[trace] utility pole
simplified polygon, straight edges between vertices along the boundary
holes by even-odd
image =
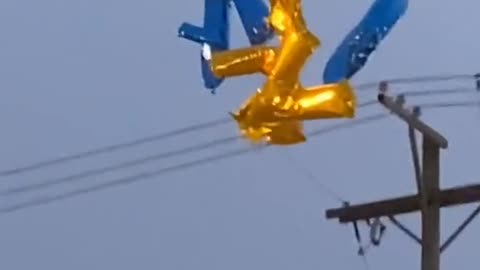
[[[440,270],[440,255],[461,233],[467,226],[480,212],[480,206],[473,212],[443,244],[440,243],[440,208],[454,206],[477,202],[480,202],[480,185],[463,186],[446,189],[440,189],[440,149],[448,149],[448,141],[441,134],[419,119],[420,111],[418,107],[409,110],[404,107],[405,99],[401,95],[395,99],[387,95],[388,86],[386,82],[382,82],[379,88],[378,101],[387,109],[406,123],[408,128],[413,165],[415,171],[417,190],[416,194],[355,205],[345,205],[340,208],[326,210],[326,219],[337,219],[341,223],[353,223],[357,231],[357,221],[367,221],[369,225],[371,219],[386,217],[396,226],[414,240],[422,246],[421,270]],[[422,224],[421,237],[419,237],[396,219],[395,216],[420,211]],[[422,139],[422,152],[421,165],[415,133],[420,132]]]

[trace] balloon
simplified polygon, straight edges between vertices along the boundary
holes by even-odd
[[[263,0],[232,0],[232,3],[235,7],[238,13],[242,23],[245,32],[251,45],[258,45],[263,44],[273,38],[273,32],[266,21],[266,19],[269,13],[269,8]]]
[[[408,0],[375,0],[375,1],[360,22],[356,25],[335,50],[333,54],[327,62],[323,75],[324,83],[334,83],[344,79],[351,79],[367,62],[369,57],[387,35],[397,22],[405,13],[408,7]]]
[[[253,143],[260,143],[265,141],[271,144],[282,145],[287,145],[305,142],[306,138],[303,132],[303,120],[307,120],[341,118],[353,118],[355,114],[356,103],[356,99],[351,85],[345,80],[337,84],[326,84],[305,88],[298,86],[290,96],[284,97],[279,95],[277,100],[267,100],[262,92],[258,92],[251,97],[241,108],[237,113],[229,113],[237,122],[239,128],[242,135]],[[283,102],[278,105],[277,101]]]
[[[211,63],[213,72],[216,76],[223,77],[241,76],[246,74],[261,73],[266,74],[266,80],[261,89],[251,96],[238,112],[230,115],[236,120],[242,134],[253,143],[265,141],[271,144],[282,145],[300,143],[306,140],[303,130],[303,120],[334,118],[351,118],[355,115],[356,101],[353,89],[346,79],[338,83],[320,85],[306,88],[300,84],[300,75],[306,62],[320,44],[320,40],[308,30],[303,15],[301,7],[301,0],[270,0],[271,5],[270,24],[279,37],[280,43],[278,47],[261,45],[213,53]]]
[[[230,27],[229,16],[230,0],[205,0],[204,9],[204,23],[203,27],[195,26],[189,23],[183,23],[178,30],[178,35],[183,38],[198,43],[202,45],[201,60],[201,72],[205,88],[210,89],[213,94],[222,83],[225,78],[216,76],[211,72],[210,59],[212,53],[224,51],[229,49],[229,33]],[[262,0],[232,0],[238,12],[249,41],[253,45],[261,44],[269,40],[273,37],[272,32],[265,20],[268,15],[268,8]]]

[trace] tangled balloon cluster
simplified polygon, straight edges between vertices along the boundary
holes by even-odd
[[[303,122],[307,120],[334,118],[354,118],[356,110],[356,99],[355,92],[349,81],[367,62],[369,57],[388,34],[392,28],[405,13],[408,6],[408,0],[376,0],[364,16],[338,46],[328,61],[323,74],[323,84],[311,86],[303,86],[300,80],[301,72],[308,59],[321,44],[320,40],[308,28],[302,10],[301,0],[270,0],[268,5],[261,0],[205,0],[203,28],[184,22],[179,29],[179,36],[202,45],[201,58],[201,69],[204,86],[213,93],[221,85],[225,78],[257,73],[265,74],[265,81],[237,112],[231,114],[236,121],[243,136],[254,143],[261,142],[278,145],[286,145],[299,143],[307,141],[303,129]],[[237,11],[250,44],[249,47],[231,49],[229,42],[229,10],[234,7]],[[279,41],[277,46],[266,45],[276,36]]]

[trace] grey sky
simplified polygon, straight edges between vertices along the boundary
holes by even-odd
[[[149,181],[110,190],[0,217],[0,269],[13,270],[49,269],[55,270],[112,269],[218,270],[269,269],[358,269],[362,267],[351,227],[324,220],[324,209],[340,205],[315,184],[324,183],[352,202],[370,200],[412,192],[415,188],[409,157],[405,127],[399,120],[388,120],[311,139],[305,144],[286,149],[278,148],[155,178]],[[216,97],[203,90],[199,74],[199,46],[176,37],[176,29],[182,21],[201,22],[203,1],[101,0],[66,1],[2,0],[0,4],[0,119],[2,125],[0,168],[7,168],[144,136],[222,117],[239,106],[262,81],[260,76],[231,79],[224,84]],[[478,0],[451,1],[411,1],[409,10],[354,82],[362,82],[386,78],[445,73],[473,73],[478,71]],[[451,148],[443,155],[442,184],[448,186],[476,181],[478,161],[479,111],[472,108],[427,112],[425,118],[450,138]],[[336,45],[365,12],[372,1],[322,1],[304,0],[305,14],[310,28],[322,39],[322,45],[304,71],[305,85],[320,83],[324,63]],[[17,183],[29,183],[133,158],[236,133],[236,127],[232,124],[221,128],[190,134],[168,141],[6,180],[0,179],[2,189]],[[419,269],[419,247],[390,225],[381,248],[369,251],[371,269]],[[444,269],[476,269],[477,230],[474,223],[443,256]],[[205,153],[157,163],[100,177],[67,187],[72,188],[166,166],[209,154]],[[472,206],[444,211],[442,228],[445,237],[468,213]],[[308,180],[290,161],[286,153],[304,165],[317,176],[317,183]],[[235,17],[232,42],[236,46],[246,46],[246,39]],[[40,195],[36,193],[20,198],[1,198],[1,206]],[[412,227],[417,226],[416,215],[400,218]],[[362,100],[374,98],[373,91],[360,95]],[[320,122],[308,123],[309,128],[326,125]],[[359,114],[382,110],[379,106]],[[218,148],[209,152],[218,153],[229,148]],[[60,192],[66,189],[58,188],[47,192]]]

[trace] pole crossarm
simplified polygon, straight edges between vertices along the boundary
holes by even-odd
[[[388,216],[392,216],[420,211],[421,209],[419,194],[412,195],[383,200],[375,202],[368,203],[333,209],[328,209],[326,212],[326,219],[338,219],[340,223],[345,223],[379,217]],[[439,201],[440,207],[448,207],[463,204],[478,202],[480,202],[480,184],[474,184],[476,185],[471,185],[446,189],[439,192],[434,198]]]
[[[411,127],[418,131],[424,136],[431,138],[437,145],[443,149],[446,149],[448,146],[448,141],[445,137],[423,122],[413,113],[404,108],[402,104],[396,101],[392,98],[381,92],[377,97],[378,101],[389,110],[407,123]]]

